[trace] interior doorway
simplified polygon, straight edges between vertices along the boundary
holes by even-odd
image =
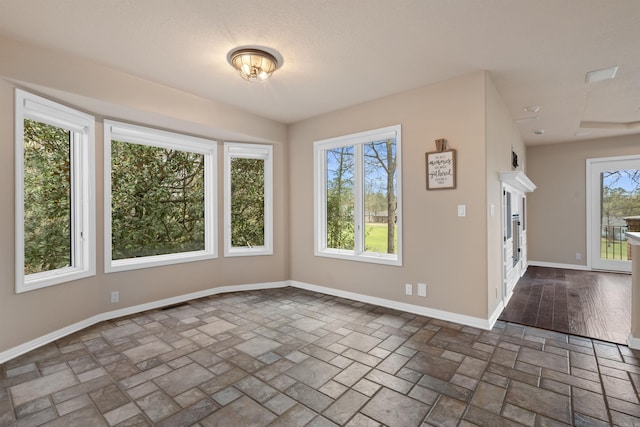
[[[591,269],[618,272],[631,272],[631,259],[629,247],[626,241],[625,233],[630,219],[640,215],[640,156],[626,156],[622,157],[591,159],[587,160],[587,241],[588,263]]]
[[[500,316],[499,320],[575,335],[626,345],[631,326],[631,275],[598,271],[571,270],[547,267],[530,266],[516,286],[512,297]]]

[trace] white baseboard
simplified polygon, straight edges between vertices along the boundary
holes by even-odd
[[[514,293],[512,289],[504,299],[502,303],[502,307],[505,308],[508,304]]]
[[[507,302],[500,301],[498,305],[491,315],[490,316],[488,320],[490,327],[490,329],[492,329],[506,305]]]
[[[336,289],[290,280],[288,285],[298,288],[349,299],[357,301],[394,309],[424,316],[461,324],[486,330],[490,330],[495,322],[490,320],[445,311],[406,303]],[[494,312],[495,319],[499,316],[500,310],[497,314]]]
[[[4,363],[21,355],[66,336],[101,322],[138,313],[145,311],[180,303],[195,299],[201,298],[223,293],[278,288],[289,286],[285,281],[264,283],[240,285],[224,286],[191,293],[120,309],[99,314],[52,332],[0,353],[0,364]]]
[[[640,338],[635,338],[630,332],[627,339],[627,343],[629,347],[630,348],[636,350],[640,350]]]
[[[0,364],[4,363],[21,355],[103,321],[114,319],[154,309],[214,295],[231,292],[281,288],[289,286],[375,305],[469,326],[485,330],[491,330],[505,305],[501,302],[488,319],[479,318],[426,307],[356,293],[297,281],[283,281],[266,283],[224,286],[182,295],[138,305],[99,314],[52,332],[0,353]]]
[[[557,263],[553,263],[537,261],[531,261],[531,260],[527,262],[529,266],[547,267],[552,268],[566,269],[586,271],[592,270],[587,266],[583,265],[569,264]]]

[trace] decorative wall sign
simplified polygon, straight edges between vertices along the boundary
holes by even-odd
[[[427,190],[446,189],[456,189],[456,149],[452,149],[439,152],[430,152],[426,153]]]

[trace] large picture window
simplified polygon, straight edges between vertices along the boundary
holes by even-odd
[[[15,124],[16,136],[16,292],[23,292],[95,275],[95,205],[91,194],[95,187],[94,164],[94,117],[21,90],[16,90],[15,100],[16,104]]]
[[[117,122],[105,121],[105,262],[107,271],[116,271],[212,258],[216,256],[215,231],[215,184],[216,142]]]
[[[225,171],[224,175],[225,201],[225,256],[269,255],[273,253],[272,220],[272,147],[267,145],[231,143],[225,143]]]
[[[401,213],[401,130],[400,125],[314,142],[315,174],[315,206],[316,232],[315,241],[316,255],[396,265],[401,265],[401,232],[402,228]]]

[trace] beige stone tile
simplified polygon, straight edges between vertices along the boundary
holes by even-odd
[[[240,426],[267,426],[277,418],[275,414],[255,402],[249,398],[245,396],[222,408],[211,415],[201,420],[200,423],[203,427],[217,427]]]
[[[27,402],[53,393],[78,383],[78,379],[70,369],[58,372],[10,387],[10,391],[15,407]]]
[[[179,411],[181,408],[161,390],[158,390],[135,401],[136,403],[153,422],[157,422]]]
[[[334,399],[302,383],[297,383],[287,389],[285,393],[292,398],[317,412],[321,412],[334,402]]]
[[[365,406],[361,412],[369,417],[386,425],[393,426],[419,426],[429,411],[430,406],[389,389],[383,387]]]
[[[480,408],[493,413],[499,414],[501,410],[506,390],[491,384],[483,382],[480,382],[477,387],[474,393],[470,403]]]
[[[135,416],[140,413],[140,409],[132,402],[130,402],[104,414],[105,419],[106,419],[110,426],[113,426],[134,417]]]
[[[353,390],[350,390],[346,392],[323,412],[323,415],[339,425],[343,425],[357,413],[368,400],[366,396]]]
[[[571,422],[571,401],[570,397],[536,387],[516,381],[512,381],[509,386],[505,401],[511,404],[568,424]]]
[[[212,337],[216,337],[215,336],[231,330],[238,326],[234,324],[223,320],[216,320],[205,325],[197,328],[200,331]]]
[[[165,391],[170,396],[175,396],[203,383],[215,377],[210,371],[196,363],[190,363],[190,364],[171,371],[154,379],[154,383]]]
[[[429,413],[426,420],[429,424],[441,427],[454,427],[458,425],[458,423],[462,416],[466,407],[466,404],[458,400],[443,395],[437,402],[433,409]]]
[[[59,415],[62,416],[84,407],[92,404],[91,400],[87,394],[83,394],[75,398],[56,404],[56,409]]]
[[[159,340],[155,340],[137,347],[124,351],[123,354],[131,360],[135,364],[152,358],[171,351],[174,349],[170,345],[164,342]]]

